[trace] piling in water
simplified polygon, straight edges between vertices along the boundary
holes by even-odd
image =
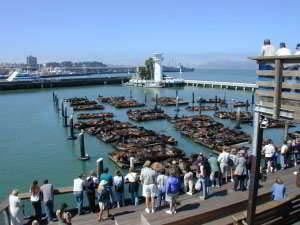
[[[194,91],[192,94],[192,108],[194,112],[194,105],[195,101],[194,96]]]
[[[64,127],[67,127],[68,125],[67,120],[68,116],[67,107],[65,107],[64,110],[64,118],[63,116],[64,123]]]
[[[76,138],[76,136],[74,134],[74,128],[73,115],[71,115],[69,121],[70,132],[70,136],[67,138],[70,140],[75,140]]]
[[[64,114],[64,101],[62,99],[61,106],[61,115],[63,119],[65,115]]]
[[[246,110],[248,113],[249,102],[247,98],[246,103]]]
[[[130,157],[130,168],[133,169],[134,169],[134,159],[135,161],[134,157]]]
[[[100,176],[103,172],[103,167],[104,169],[103,162],[103,158],[100,158],[96,160],[96,169],[97,177],[101,177]]]
[[[88,160],[89,158],[90,157],[86,154],[85,149],[84,135],[84,131],[82,129],[81,132],[78,136],[79,136],[80,146],[80,155],[79,159],[82,160]]]
[[[236,120],[237,122],[234,128],[237,129],[241,129],[240,122],[240,115],[241,115],[240,111],[240,107],[238,107],[236,115]]]

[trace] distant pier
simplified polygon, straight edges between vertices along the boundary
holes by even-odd
[[[254,91],[257,87],[258,86],[254,83],[245,83],[233,82],[215,81],[194,80],[193,80],[186,80],[184,81],[186,86],[204,87],[207,88],[217,88],[226,89],[237,90],[250,91]]]
[[[61,87],[82,86],[95,85],[116,84],[122,84],[128,81],[130,77],[124,76],[120,77],[112,77],[90,78],[78,78],[56,79],[46,79],[18,81],[11,81],[13,82],[5,81],[1,81],[0,84],[0,90],[10,90],[25,89],[44,88]]]

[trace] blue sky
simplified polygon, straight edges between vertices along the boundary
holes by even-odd
[[[0,61],[10,62],[15,61],[22,62],[26,56],[30,54],[38,57],[40,62],[59,60],[101,60],[106,63],[117,64],[134,64],[142,62],[143,58],[154,52],[163,52],[165,56],[165,62],[171,64],[182,62],[193,65],[200,65],[208,61],[229,60],[245,60],[245,56],[258,53],[262,40],[268,36],[277,46],[280,41],[286,41],[291,49],[300,41],[299,23],[300,19],[300,0],[294,0],[281,1],[277,0],[248,0],[212,0],[208,1],[194,0],[111,0],[107,1],[101,0],[45,0],[41,1],[33,0],[1,0],[0,9]]]

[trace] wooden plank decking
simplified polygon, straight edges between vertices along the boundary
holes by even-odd
[[[248,203],[248,192],[236,192],[232,191],[233,184],[230,183],[218,189],[212,189],[215,191],[210,198],[206,200],[201,200],[196,193],[194,196],[183,195],[179,199],[180,204],[177,210],[177,214],[172,216],[165,213],[165,210],[158,211],[153,214],[146,214],[144,211],[144,204],[142,204],[137,207],[129,206],[114,209],[110,212],[115,216],[115,220],[107,220],[101,223],[97,222],[96,218],[96,214],[89,214],[81,216],[75,216],[73,219],[73,225],[97,225],[95,224],[111,225],[115,224],[122,225],[136,225],[140,224],[161,225],[169,225],[174,224],[179,225],[222,224],[230,224],[231,215],[244,210]],[[299,192],[299,188],[296,187],[295,182],[296,177],[292,172],[298,170],[298,167],[276,172],[269,176],[266,182],[262,183],[263,187],[259,189],[259,196],[261,203],[266,202],[270,200],[270,188],[277,176],[281,178],[287,186],[287,194],[291,195]],[[141,221],[141,215],[143,218],[143,224]]]

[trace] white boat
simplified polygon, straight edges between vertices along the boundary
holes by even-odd
[[[7,79],[7,81],[30,81],[39,80],[41,79],[39,74],[37,73],[30,73],[32,74],[25,72],[14,71]]]

